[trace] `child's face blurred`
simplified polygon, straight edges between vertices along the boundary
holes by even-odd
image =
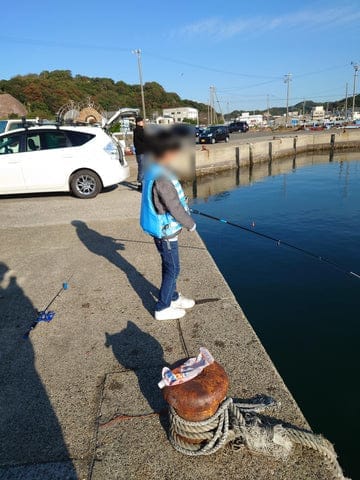
[[[160,164],[165,165],[170,165],[174,162],[177,157],[178,153],[178,150],[168,150],[159,158],[157,159]]]

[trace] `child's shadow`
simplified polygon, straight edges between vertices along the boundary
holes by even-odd
[[[128,321],[126,328],[119,332],[111,335],[106,333],[106,341],[105,345],[112,348],[113,354],[121,366],[127,369],[133,370],[137,378],[140,390],[151,408],[152,411],[159,413],[164,409],[166,405],[161,392],[157,384],[160,380],[162,367],[169,366],[165,360],[162,346],[154,337],[140,329],[135,323]]]
[[[150,282],[130,263],[122,256],[120,252],[125,250],[125,245],[113,238],[102,234],[88,227],[86,222],[75,220],[71,222],[76,229],[77,234],[79,238],[89,251],[97,255],[105,258],[114,265],[125,273],[130,284],[141,300],[145,308],[152,314],[154,310],[155,304],[154,295],[157,295],[158,289]]]

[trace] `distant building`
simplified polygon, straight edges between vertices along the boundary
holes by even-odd
[[[0,119],[7,119],[11,116],[16,116],[20,118],[22,117],[26,117],[27,111],[24,105],[11,95],[6,93],[4,94],[0,94]]]
[[[171,116],[157,116],[155,120],[156,124],[165,125],[170,125],[174,123],[175,121],[175,119]]]
[[[163,109],[163,117],[172,117],[176,123],[180,123],[185,121],[188,120],[196,121],[197,124],[199,115],[198,111],[196,108],[188,107],[175,107],[173,108],[167,108]]]
[[[325,111],[323,106],[314,106],[312,110],[312,120],[315,121],[324,121],[325,117]]]
[[[252,115],[248,112],[243,112],[240,117],[239,117],[235,120],[240,121],[247,122],[249,126],[252,126],[263,125],[264,123],[263,115],[259,114],[254,114]]]

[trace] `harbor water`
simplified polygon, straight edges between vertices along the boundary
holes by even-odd
[[[199,232],[255,330],[314,431],[324,434],[335,446],[346,474],[354,479],[360,478],[360,465],[358,461],[358,433],[360,429],[359,385],[360,299],[360,280],[330,267],[325,263],[311,258],[270,241],[219,222],[196,216]],[[227,219],[312,251],[343,265],[346,270],[360,272],[360,154],[348,153],[339,155],[306,156],[274,163],[256,165],[239,171],[233,170],[200,178],[195,183],[185,186],[193,207],[208,214]]]

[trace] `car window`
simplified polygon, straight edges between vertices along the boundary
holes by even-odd
[[[21,121],[17,122],[11,122],[9,123],[9,127],[8,129],[9,131],[18,129],[22,127],[23,126],[23,122]]]
[[[6,120],[2,120],[1,122],[0,120],[0,133],[6,132],[5,131],[7,125],[7,121]]]
[[[71,142],[72,147],[73,146],[79,146],[83,145],[95,137],[95,135],[87,133],[70,131],[66,131],[66,133]]]
[[[19,153],[20,150],[22,134],[17,133],[17,134],[8,135],[1,138],[0,139],[0,155],[3,154],[8,154]]]
[[[41,149],[51,149],[64,148],[72,146],[70,141],[67,137],[66,133],[63,131],[55,130],[53,131],[41,132]]]
[[[40,132],[38,133],[29,133],[27,134],[26,143],[26,151],[29,152],[36,151],[44,149],[44,142],[42,147],[41,138],[42,134]]]

